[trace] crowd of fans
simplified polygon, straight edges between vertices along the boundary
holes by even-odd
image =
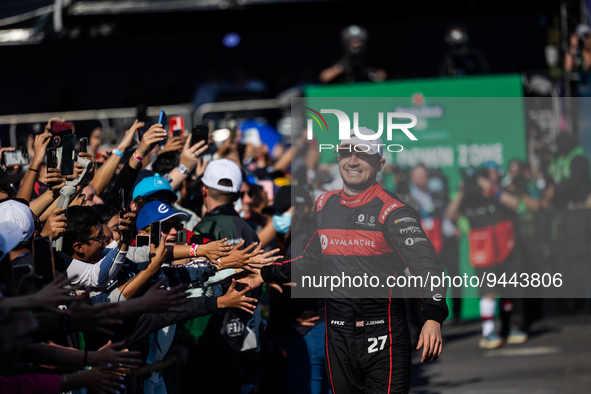
[[[304,228],[310,223],[315,199],[322,193],[339,187],[335,170],[319,164],[314,142],[294,139],[292,146],[276,139],[245,138],[241,127],[209,133],[208,139],[192,145],[190,132],[175,136],[159,123],[148,126],[136,119],[113,150],[102,147],[100,127],[92,129],[87,149],[79,150],[73,175],[67,175],[49,159],[54,137],[53,124],[64,120],[53,118],[40,133],[30,135],[27,163],[0,168],[0,255],[1,261],[0,348],[3,371],[0,377],[1,393],[98,392],[156,393],[189,392],[329,392],[324,366],[324,305],[320,299],[291,299],[288,284],[271,284],[254,289],[240,280],[283,257],[304,243]],[[591,185],[588,156],[568,134],[562,134],[557,141],[558,151],[547,169],[534,168],[520,161],[511,162],[505,175],[496,162],[486,162],[479,168],[466,170],[457,190],[449,185],[442,171],[419,165],[409,170],[388,166],[381,179],[390,178],[400,199],[420,212],[423,228],[450,274],[459,274],[459,243],[463,232],[468,234],[471,265],[477,270],[505,267],[524,258],[518,215],[546,211],[571,211],[588,208]],[[489,348],[527,341],[528,321],[511,319],[514,300],[500,297],[502,328],[496,331],[494,321],[498,293],[483,293],[480,308],[483,325],[481,347]],[[453,308],[456,320],[461,316],[461,299],[454,293]],[[3,157],[18,147],[1,148]]]

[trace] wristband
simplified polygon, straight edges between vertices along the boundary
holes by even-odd
[[[217,261],[218,271],[223,269],[222,267],[221,258],[218,258]]]
[[[118,149],[115,149],[111,152],[114,154],[122,158],[123,158],[124,155],[123,152]]]
[[[191,250],[190,251],[190,256],[193,257],[197,257],[197,252],[198,246],[197,244],[194,244],[190,245]]]
[[[133,158],[137,160],[138,162],[142,162],[144,158],[137,152],[137,149],[133,154]]]
[[[29,166],[28,170],[34,172],[38,172],[38,169],[34,169],[30,167]]]

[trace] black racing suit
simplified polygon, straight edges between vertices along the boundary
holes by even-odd
[[[326,368],[334,394],[353,393],[405,393],[409,391],[411,364],[410,339],[406,319],[405,305],[399,288],[385,285],[387,276],[416,276],[441,276],[443,270],[437,262],[434,248],[422,229],[417,211],[401,203],[395,195],[386,191],[377,183],[359,195],[348,196],[341,190],[325,193],[317,199],[315,210],[315,228],[300,253],[294,253],[291,260],[276,263],[262,269],[261,274],[265,282],[297,282],[295,290],[306,284],[301,275],[310,275],[320,271],[325,274],[355,276],[378,276],[381,284],[374,288],[356,287],[338,289],[322,294],[326,299]],[[445,298],[446,288],[438,287],[433,289],[423,286],[421,290],[422,310],[425,320],[434,320],[441,324],[448,314]]]

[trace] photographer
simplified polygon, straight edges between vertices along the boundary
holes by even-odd
[[[515,213],[519,204],[519,198],[512,193],[501,188],[499,184],[499,166],[494,162],[488,161],[477,171],[469,168],[464,175],[464,179],[460,184],[457,196],[448,206],[446,213],[447,218],[455,222],[464,214],[467,218],[471,227],[468,237],[470,249],[470,263],[480,278],[485,272],[497,273],[497,277],[509,269],[512,261],[515,257],[514,249],[515,245],[515,231],[514,227]],[[479,342],[479,347],[489,349],[501,346],[505,340],[501,337],[507,336],[507,343],[524,343],[527,339],[527,334],[515,329],[510,329],[510,321],[513,304],[510,299],[501,298],[501,312],[502,326],[500,336],[495,332],[495,325],[494,318],[497,305],[495,292],[485,289],[481,291],[480,312],[482,323],[482,337]]]
[[[319,77],[320,83],[334,83],[368,81],[380,82],[386,80],[387,74],[382,68],[371,68],[366,65],[366,51],[369,38],[367,30],[357,25],[351,25],[341,31],[341,40],[344,52],[340,61],[334,65],[325,69],[320,73]]]

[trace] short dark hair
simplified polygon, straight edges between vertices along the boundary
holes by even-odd
[[[159,155],[155,161],[152,166],[152,170],[162,176],[166,175],[175,168],[179,166],[180,162],[180,157],[181,153],[177,151],[168,151],[170,152],[165,152]]]
[[[117,209],[110,205],[104,204],[100,204],[98,205],[94,205],[93,207],[97,212],[99,215],[101,219],[101,224],[108,224],[109,221],[115,216],[119,214],[119,212]]]
[[[249,195],[253,200],[253,206],[258,207],[264,200],[264,199],[263,195],[264,191],[263,187],[257,184],[252,184],[250,183],[248,184],[249,188]]]
[[[238,199],[239,195],[238,193],[233,193],[219,190],[206,186],[209,194],[211,198],[221,203],[227,204],[232,203]],[[219,180],[218,185],[223,186],[232,187],[233,185],[232,180],[224,178]]]
[[[71,206],[67,212],[67,227],[64,234],[63,251],[66,255],[71,256],[73,253],[73,245],[77,242],[84,240],[90,237],[93,229],[91,228],[101,224],[101,217],[94,207],[80,206]]]

